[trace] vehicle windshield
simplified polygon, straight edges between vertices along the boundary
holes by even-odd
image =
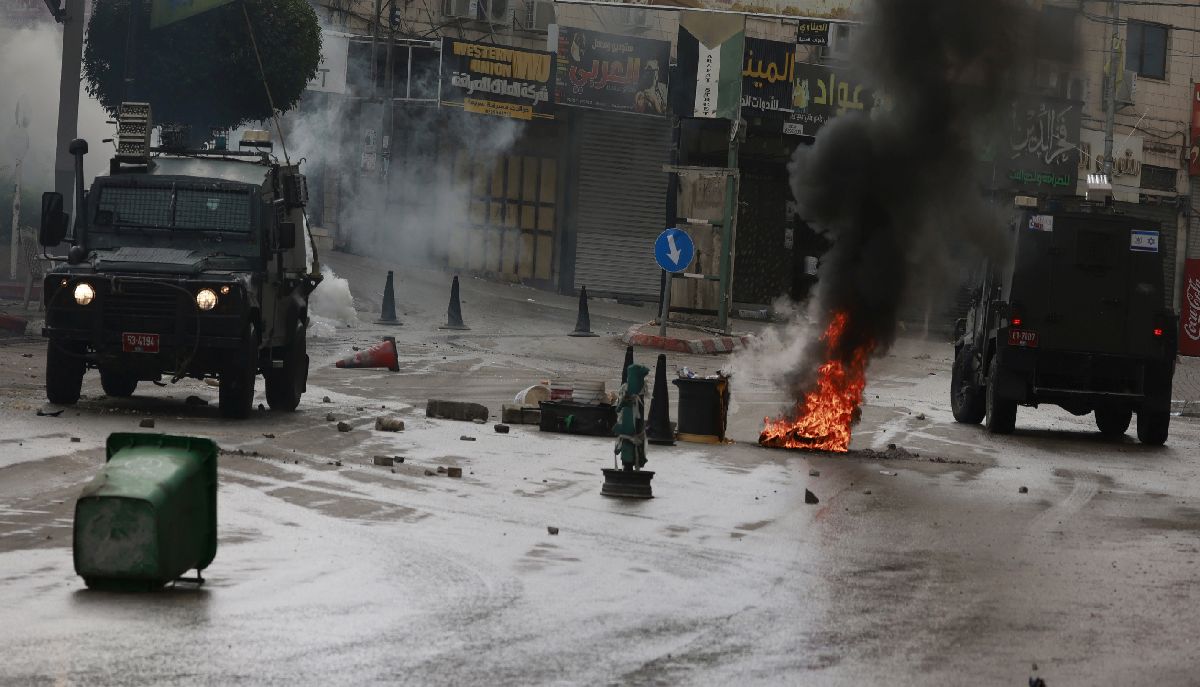
[[[100,189],[94,223],[98,227],[131,227],[248,233],[251,226],[251,194],[246,190],[181,188],[175,187],[104,187]]]

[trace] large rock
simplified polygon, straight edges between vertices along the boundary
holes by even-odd
[[[427,403],[426,413],[427,417],[465,421],[472,421],[478,419],[486,422],[489,416],[489,411],[487,407],[480,404],[467,402],[439,400],[430,399]]]

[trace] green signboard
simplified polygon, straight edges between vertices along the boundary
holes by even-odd
[[[158,28],[190,17],[226,4],[233,2],[233,0],[153,0],[150,24],[151,28]]]

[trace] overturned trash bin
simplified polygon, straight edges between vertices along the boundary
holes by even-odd
[[[151,590],[182,577],[187,570],[196,569],[196,577],[186,581],[204,583],[200,573],[214,560],[217,544],[217,445],[209,439],[158,434],[119,433],[108,436],[105,465],[76,501],[73,534],[74,569],[89,588],[124,591]]]

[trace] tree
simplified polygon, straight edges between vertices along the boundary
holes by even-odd
[[[233,128],[246,122],[268,119],[272,115],[241,6],[244,1],[262,59],[262,65],[276,108],[282,113],[294,107],[317,69],[320,60],[321,36],[316,14],[306,0],[240,0],[153,30],[149,26],[151,0],[139,0],[132,94],[125,94],[126,48],[131,0],[94,0],[82,68],[88,91],[114,116],[122,100],[150,102],[155,122],[168,122],[191,125],[197,134],[212,128]]]

